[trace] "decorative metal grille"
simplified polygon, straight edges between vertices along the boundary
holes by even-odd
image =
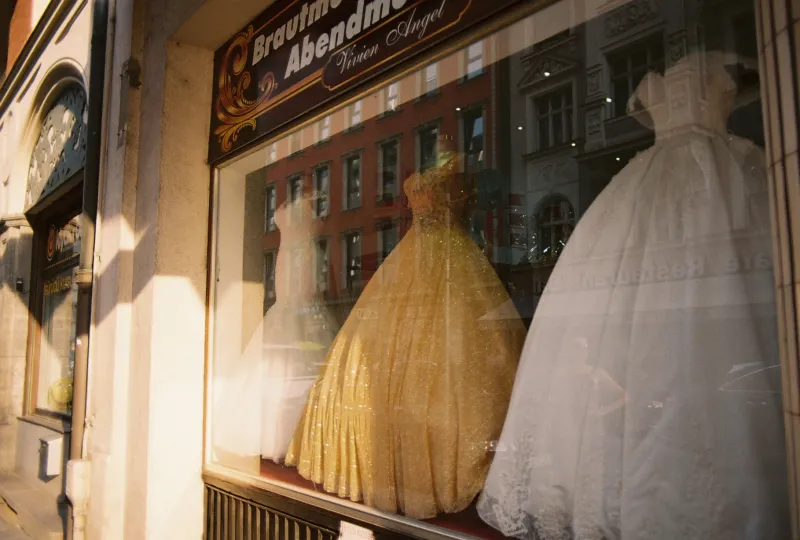
[[[334,540],[339,536],[336,532],[298,519],[237,496],[213,486],[206,484],[205,496],[206,500],[206,540]]]
[[[82,87],[76,84],[66,89],[51,108],[44,120],[30,159],[26,197],[26,208],[30,207],[51,192],[77,172],[84,166],[86,157],[87,111],[86,95]]]

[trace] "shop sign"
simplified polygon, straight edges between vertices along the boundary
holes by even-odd
[[[432,46],[476,24],[520,0],[295,0],[289,2],[277,1],[224,45],[216,51],[209,158],[212,162],[271,132],[282,125]]]
[[[78,219],[74,219],[59,228],[53,225],[49,226],[46,247],[46,254],[48,266],[53,265],[74,257],[78,255],[80,239],[80,231],[78,223]]]
[[[49,280],[44,283],[44,296],[50,296],[55,295],[71,289],[73,281],[71,273],[67,275],[61,275]]]

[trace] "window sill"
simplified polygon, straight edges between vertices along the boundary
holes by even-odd
[[[416,104],[420,104],[427,101],[434,99],[441,95],[440,89],[437,89],[430,92],[420,95],[415,101]]]
[[[385,193],[387,194],[376,196],[376,206],[381,207],[386,207],[393,206],[395,202],[399,200],[398,196],[392,193]]]
[[[386,119],[397,115],[402,112],[402,108],[400,107],[395,108],[395,109],[383,112],[378,115],[377,121],[379,122]]]
[[[527,162],[536,160],[551,156],[565,153],[568,150],[575,153],[582,141],[576,140],[560,144],[556,146],[552,146],[544,149],[534,151],[527,154],[523,155],[523,160]],[[575,143],[575,148],[571,145]]]
[[[351,127],[344,130],[342,131],[343,135],[360,132],[364,130],[364,125],[365,124],[361,123],[359,124]]]
[[[358,205],[355,205],[351,207],[343,208],[342,207],[342,211],[343,213],[347,212],[351,212],[362,209],[360,208],[363,206],[359,203]]]
[[[322,147],[330,144],[331,142],[331,137],[328,137],[328,138],[321,140],[311,145],[315,148]]]
[[[19,421],[52,430],[62,434],[71,433],[71,422],[66,418],[62,419],[36,414],[35,414],[18,417]]]
[[[288,155],[287,158],[288,159],[294,159],[298,157],[300,157],[304,155],[304,151],[303,150],[299,150],[301,151],[298,151]]]
[[[470,76],[465,76],[461,77],[457,85],[462,86],[466,85],[472,82],[480,80],[486,77],[488,71],[484,68],[479,72]]]

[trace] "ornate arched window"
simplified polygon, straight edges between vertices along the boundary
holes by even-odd
[[[26,209],[33,206],[71,178],[84,167],[86,155],[86,137],[87,103],[85,91],[79,84],[72,84],[62,92],[48,112],[42,123],[40,132],[33,149],[29,167],[25,205]]]
[[[78,292],[76,274],[79,264],[81,247],[82,173],[86,158],[87,116],[86,95],[81,85],[73,84],[64,89],[45,115],[30,158],[25,203],[26,213],[34,231],[35,254],[33,268],[32,315],[39,322],[35,347],[28,348],[32,377],[27,407],[30,413],[66,418],[70,417],[72,410],[72,389],[75,363]]]

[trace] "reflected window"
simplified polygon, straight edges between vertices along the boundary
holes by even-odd
[[[571,86],[543,95],[535,99],[535,108],[538,149],[543,150],[564,144],[572,140],[573,136],[573,98]]]
[[[275,274],[276,256],[276,251],[268,251],[264,253],[264,276],[265,298],[265,308],[267,308],[274,303],[276,296],[276,278]]]
[[[400,143],[396,140],[392,140],[381,145],[379,156],[379,193],[378,198],[383,201],[392,199],[397,192],[397,187],[399,172],[398,148]]]
[[[343,241],[344,257],[345,262],[344,269],[344,280],[348,291],[352,291],[358,288],[361,282],[361,272],[362,268],[361,263],[361,232],[353,232],[344,235]]]
[[[302,195],[303,189],[302,180],[301,176],[297,175],[289,178],[288,183],[288,188],[289,200],[293,202],[297,201]]]
[[[322,217],[328,215],[329,203],[330,175],[329,167],[326,165],[317,167],[314,172],[314,187],[316,194],[315,205],[315,209],[317,217]]]
[[[330,138],[331,134],[331,119],[330,114],[319,121],[318,126],[318,140],[321,142],[326,140]]]
[[[399,104],[399,82],[395,82],[388,85],[385,89],[385,95],[384,112],[392,112],[396,110]]]
[[[379,264],[386,260],[397,244],[399,240],[399,233],[397,225],[391,222],[388,222],[379,224],[378,229],[379,233],[378,237],[379,241]]]
[[[483,108],[478,108],[466,112],[463,116],[463,127],[464,131],[463,135],[464,149],[466,156],[466,166],[468,172],[475,172],[484,168],[484,117]]]
[[[363,101],[359,100],[354,103],[348,108],[349,122],[349,127],[355,127],[359,125],[362,121],[362,102]]]
[[[298,153],[302,150],[302,130],[298,130],[290,135],[289,140],[289,153],[290,155]]]
[[[344,168],[344,177],[345,183],[344,197],[344,209],[351,209],[359,207],[361,203],[361,159],[360,155],[354,155],[345,159]]]
[[[546,261],[555,260],[563,250],[572,233],[575,223],[575,215],[571,204],[566,198],[560,195],[555,195],[542,202],[534,216],[534,250],[533,257],[534,261]]]
[[[423,69],[422,76],[422,94],[427,95],[436,91],[438,87],[438,65],[434,62]]]
[[[329,283],[329,243],[327,238],[321,238],[317,240],[317,290],[321,292],[327,292]]]
[[[663,39],[659,36],[658,38],[645,41],[622,52],[609,55],[608,60],[611,75],[612,95],[612,110],[615,117],[625,116],[627,112],[627,103],[646,74],[650,71],[664,74],[664,50]],[[637,102],[636,109],[638,110],[642,108],[641,104]],[[656,89],[647,88],[648,95]]]
[[[483,41],[478,41],[468,47],[466,53],[466,79],[471,79],[483,73],[484,61],[484,52]]]
[[[418,168],[421,173],[436,165],[438,154],[438,148],[437,141],[439,134],[439,126],[430,126],[419,130],[418,135]]]
[[[269,185],[266,189],[265,214],[265,232],[276,231],[275,215],[277,204],[276,190],[274,185]]]

